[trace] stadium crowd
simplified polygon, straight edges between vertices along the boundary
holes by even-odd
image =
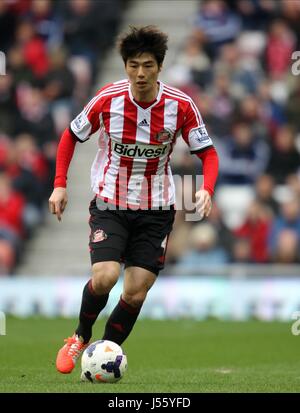
[[[117,0],[106,1],[104,6],[103,1],[79,0],[54,1],[50,0],[0,0],[0,50],[6,54],[6,74],[0,76],[0,274],[11,273],[20,261],[26,240],[33,236],[37,227],[42,224],[48,207],[47,202],[53,183],[57,143],[62,132],[88,99],[107,47],[112,46],[125,1]]]
[[[170,266],[191,266],[233,263],[300,263],[300,76],[292,73],[292,53],[300,48],[300,0],[201,0],[197,15],[192,17],[190,33],[171,68],[166,73],[167,81],[190,95],[197,104],[219,154],[220,172],[212,213],[204,222],[186,221],[186,210],[177,210],[175,226],[169,241],[166,272]],[[89,98],[106,51],[113,43],[125,2],[120,0],[101,1],[83,0],[70,0],[54,2],[50,0],[0,0],[0,50],[6,54],[6,76],[0,76],[0,273],[11,273],[20,260],[24,244],[42,223],[47,209],[47,200],[52,188],[57,143],[61,133]],[[200,160],[190,155],[183,141],[179,140],[175,148],[172,163],[173,174],[178,176],[197,175],[201,173]],[[180,196],[187,190],[177,189]]]
[[[300,2],[285,0],[204,0],[199,3],[198,13],[193,19],[191,31],[167,76],[170,82],[190,95],[198,105],[204,121],[218,151],[220,164],[220,173],[214,199],[214,207],[209,218],[202,222],[185,221],[185,211],[177,213],[175,228],[170,238],[167,259],[169,265],[173,264],[184,269],[201,265],[236,263],[268,263],[291,264],[300,263],[300,74],[292,71],[292,53],[300,49]],[[178,145],[173,156],[173,172],[179,176],[199,174],[199,161],[190,156],[184,145]]]

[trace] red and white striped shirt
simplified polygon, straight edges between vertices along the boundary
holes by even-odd
[[[122,80],[103,87],[78,116],[71,122],[70,129],[80,142],[85,142],[93,133],[97,132],[99,139],[99,149],[92,166],[91,175],[92,188],[96,195],[108,202],[119,206],[130,207],[149,208],[172,205],[175,203],[175,188],[169,163],[171,154],[177,138],[181,135],[190,148],[191,153],[196,153],[213,145],[197,108],[191,98],[179,90],[159,82],[159,91],[156,99],[150,106],[145,109],[134,100],[128,80]]]

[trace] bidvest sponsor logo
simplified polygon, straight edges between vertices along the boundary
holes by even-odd
[[[126,144],[114,142],[113,145],[113,150],[119,155],[128,157],[133,158],[141,158],[150,159],[159,157],[167,153],[168,145],[163,145],[155,146],[157,145],[130,144]]]

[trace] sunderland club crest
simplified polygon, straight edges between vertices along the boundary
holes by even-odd
[[[170,142],[172,138],[172,134],[169,130],[165,129],[161,130],[156,136],[156,140],[160,143],[165,144]]]
[[[92,237],[91,241],[94,242],[99,242],[104,240],[107,239],[107,235],[103,230],[99,229],[100,230],[97,230],[93,233],[91,239]]]

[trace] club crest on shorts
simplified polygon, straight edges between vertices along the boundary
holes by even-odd
[[[161,130],[156,136],[156,140],[161,143],[163,144],[168,143],[170,142],[172,138],[172,134],[169,130],[165,129]]]
[[[99,230],[94,231],[94,234],[93,232],[91,239],[92,237],[91,242],[99,242],[104,240],[107,239],[107,235],[103,230],[99,229]]]

